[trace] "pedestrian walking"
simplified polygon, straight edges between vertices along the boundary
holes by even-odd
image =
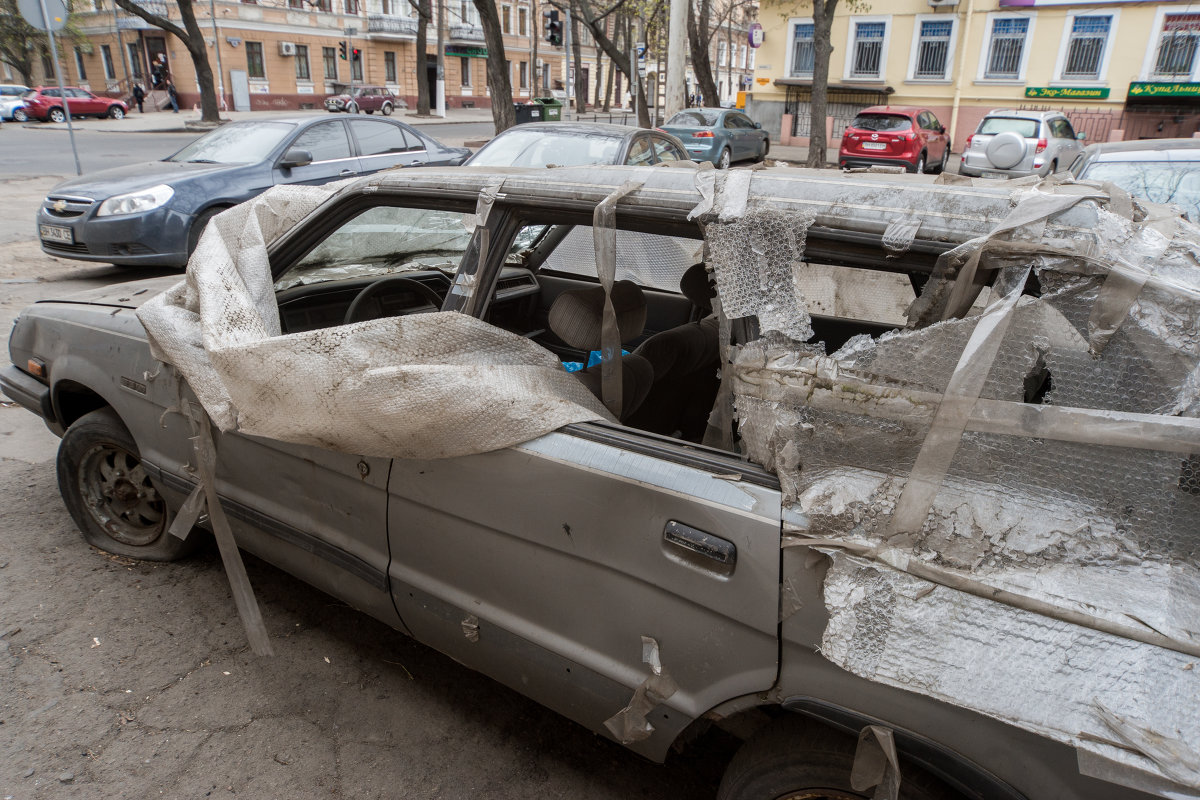
[[[175,85],[170,80],[167,84],[167,91],[168,101],[173,110],[174,113],[179,113],[178,97]]]
[[[144,102],[146,95],[144,90],[140,84],[135,84],[133,90],[133,98],[138,108],[139,113],[144,113]]]

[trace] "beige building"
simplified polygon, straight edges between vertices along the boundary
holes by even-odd
[[[928,107],[951,131],[956,152],[986,113],[994,108],[1050,108],[1063,110],[1089,141],[1191,136],[1200,128],[1200,3],[1176,1],[1096,0],[1087,3],[1053,0],[872,0],[867,10],[852,12],[842,3],[833,23],[827,132],[834,147],[846,125],[862,107],[879,104]],[[814,49],[812,20],[794,3],[763,0],[759,14],[765,35],[757,56],[749,114],[786,143],[807,143]]]

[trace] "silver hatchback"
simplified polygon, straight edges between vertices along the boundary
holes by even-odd
[[[1081,142],[1084,134],[1076,134],[1069,120],[1060,112],[1016,110],[993,110],[981,121],[975,133],[969,136],[961,157],[960,174],[978,177],[1012,177],[1036,174],[1044,176],[1068,168],[1083,149]]]

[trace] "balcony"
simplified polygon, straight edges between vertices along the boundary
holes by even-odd
[[[416,36],[418,24],[416,18],[404,17],[396,15],[374,14],[368,14],[367,33],[388,34],[402,36]],[[429,34],[433,35],[432,28]]]
[[[139,17],[134,16],[122,11],[117,19],[118,29],[123,30],[139,30],[154,29],[152,25]],[[137,0],[136,5],[151,13],[164,18],[169,18],[168,4],[163,0]]]
[[[481,43],[485,41],[484,33],[481,27],[473,24],[450,24],[448,27],[448,41],[453,42],[479,42]]]

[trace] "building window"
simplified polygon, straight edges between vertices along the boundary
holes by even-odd
[[[308,46],[304,45],[297,45],[295,57],[296,78],[300,81],[311,81],[311,76],[309,58]]]
[[[948,20],[925,20],[920,22],[916,59],[913,75],[915,79],[931,79],[942,80],[947,77],[953,22]]]
[[[529,9],[523,6],[518,8],[518,35],[523,36],[528,36],[529,26]]]
[[[304,9],[304,0],[288,0],[287,4],[289,8],[296,9]]]
[[[717,52],[718,50],[717,62],[719,67],[723,67],[726,66],[727,56],[727,42],[723,41],[718,41],[718,45]]]
[[[461,85],[464,87],[471,87],[471,59],[463,56],[460,60]]]
[[[397,83],[396,55],[394,51],[384,51],[385,78],[385,82],[390,83]]]
[[[256,42],[246,41],[245,44],[248,77],[255,79],[266,79],[263,55],[263,46],[261,42]]]
[[[81,48],[75,46],[74,51],[74,56],[78,77],[80,82],[86,82],[87,78],[86,69]]]
[[[1106,16],[1076,16],[1073,21],[1062,78],[1099,80],[1102,62],[1107,43],[1113,17]]]
[[[324,78],[328,80],[337,80],[338,76],[338,57],[336,49],[332,47],[322,47],[322,54],[324,74]]]
[[[527,90],[529,86],[528,78],[529,78],[528,62],[522,60],[519,64],[519,88],[522,90]]]
[[[349,15],[358,15],[359,11],[358,0],[345,0],[345,13]]]
[[[1028,18],[1001,18],[993,20],[985,74],[985,78],[1002,79],[1019,79],[1024,55],[1024,47],[1028,32],[1029,22]]]
[[[854,22],[854,40],[852,48],[850,78],[881,78],[884,46],[887,26],[885,22]]]
[[[812,76],[814,67],[815,48],[814,39],[814,26],[812,22],[796,23],[793,27],[793,39],[791,73],[793,77]]]
[[[1163,32],[1159,41],[1154,70],[1155,76],[1188,78],[1194,70],[1198,41],[1200,37],[1200,14],[1168,14],[1165,18]]]
[[[111,49],[109,45],[101,45],[101,56],[106,79],[110,81],[116,80],[116,73],[112,57]]]
[[[502,5],[500,11],[500,19],[503,34],[512,34],[512,7],[509,5]]]
[[[310,5],[317,10],[322,11],[330,14],[332,10],[332,0],[310,0]]]
[[[126,44],[129,62],[132,66],[132,71],[135,78],[142,78],[143,74],[140,49],[137,43],[132,42]]]

